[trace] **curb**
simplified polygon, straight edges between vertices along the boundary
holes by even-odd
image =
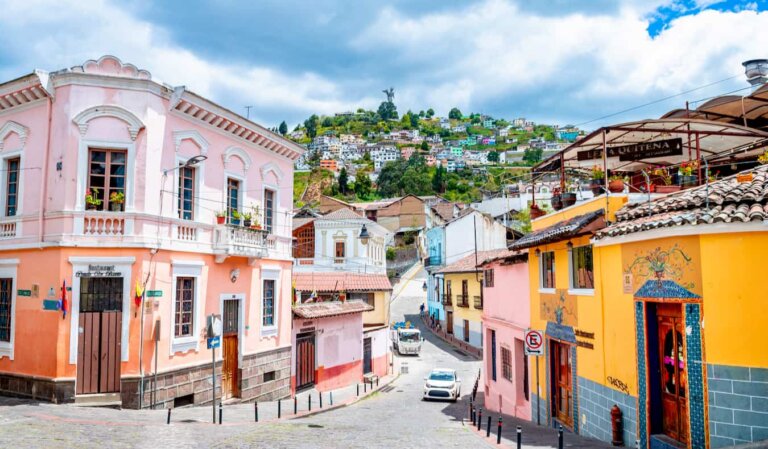
[[[429,330],[431,334],[437,337],[452,347],[465,352],[468,356],[473,358],[478,361],[483,360],[482,349],[473,347],[471,348],[464,347],[457,345],[452,341],[437,333],[429,326],[426,320],[426,317],[422,317],[421,320],[422,324]],[[480,351],[480,353],[478,354],[472,351]],[[467,344],[466,346],[471,346]]]
[[[397,375],[385,382],[379,384],[375,389],[371,389],[369,392],[351,399],[345,402],[313,411],[301,412],[286,418],[287,420],[298,419],[312,416],[326,412],[346,407],[354,404],[368,397],[379,390],[383,387],[387,386],[399,379],[400,375],[399,372]]]

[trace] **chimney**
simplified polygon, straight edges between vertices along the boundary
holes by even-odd
[[[768,81],[768,59],[755,59],[751,60],[747,60],[741,64],[745,67],[745,74],[749,83],[756,89],[760,87]]]

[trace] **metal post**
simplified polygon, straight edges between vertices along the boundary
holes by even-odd
[[[167,424],[170,424],[171,416],[171,410],[173,410],[169,407],[167,411]]]
[[[223,420],[223,408],[221,400],[219,403],[219,425],[221,425]]]
[[[559,425],[558,434],[558,449],[563,449],[563,429],[562,425]]]
[[[482,420],[482,408],[479,408],[478,411],[477,426],[477,430],[481,430]]]
[[[322,392],[319,392],[319,406],[321,410],[323,407],[323,405]]]
[[[521,426],[517,426],[516,430],[517,434],[517,449],[521,449],[522,445],[522,428]]]
[[[502,423],[502,416],[500,415],[498,420],[497,435],[497,445],[501,443],[501,439]]]
[[[282,418],[281,417],[281,400],[278,400],[278,419]]]
[[[363,383],[364,387],[364,394],[367,393],[367,382],[366,384],[365,379]]]
[[[487,421],[487,426],[486,433],[486,437],[490,437],[491,427],[492,417],[489,415],[488,414]]]
[[[139,406],[139,410],[143,409],[144,389],[144,381],[143,358],[144,324],[145,302],[145,291],[142,291],[141,302],[141,306],[140,311],[141,317],[139,321],[140,325],[140,333],[139,356],[140,378],[140,385]],[[157,354],[157,351],[154,352]]]
[[[216,384],[215,361],[215,345],[212,348],[212,387],[213,385],[212,394],[212,409],[213,423],[216,424]]]
[[[330,394],[330,406],[333,406],[333,391],[330,391],[329,396]]]
[[[311,391],[308,395],[308,411],[311,411],[312,407],[311,395]]]
[[[259,421],[258,406],[258,402],[256,402],[254,403],[255,417],[255,422],[257,422]]]
[[[472,419],[473,409],[473,403],[471,398],[470,396],[469,409],[469,416],[468,418],[471,422]]]
[[[294,414],[297,414],[297,398],[298,397],[294,396]]]
[[[359,396],[359,384],[360,383],[356,384],[356,396]]]
[[[537,425],[541,425],[540,412],[540,400],[541,402],[540,393],[540,389],[539,366],[539,356],[534,356],[536,360],[536,384],[537,406]]]
[[[155,409],[156,403],[157,382],[158,366],[158,353],[159,337],[157,334],[155,337],[155,343],[154,366],[153,386],[152,397],[152,409]],[[159,320],[156,323],[156,333],[158,333],[160,324]]]

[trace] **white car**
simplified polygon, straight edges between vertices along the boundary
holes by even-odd
[[[425,384],[423,398],[424,400],[433,399],[447,399],[455,402],[460,396],[460,385],[461,381],[457,378],[455,369],[433,369],[425,380]]]

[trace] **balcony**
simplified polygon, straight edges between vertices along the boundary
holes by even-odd
[[[473,305],[475,309],[482,310],[483,308],[483,300],[482,296],[474,296],[473,299]]]
[[[17,224],[19,220],[17,217],[13,216],[11,217],[7,217],[0,219],[0,239],[12,239],[17,237]]]
[[[444,306],[452,306],[451,297],[450,295],[443,295],[442,302]]]
[[[121,212],[108,212],[86,211],[83,216],[82,235],[96,237],[120,237],[128,234],[128,228],[125,214]]]
[[[432,267],[441,266],[442,264],[442,258],[439,256],[432,256],[424,258],[423,263],[425,268]]]
[[[270,250],[274,250],[276,246],[276,239],[265,230],[259,230],[231,225],[220,225],[215,229],[214,236],[213,250],[217,255],[217,262],[223,262],[227,257],[232,256],[248,257],[250,259],[256,259],[266,257]]]
[[[457,294],[456,297],[456,304],[458,307],[462,307],[467,308],[469,307],[468,295],[461,294]]]

